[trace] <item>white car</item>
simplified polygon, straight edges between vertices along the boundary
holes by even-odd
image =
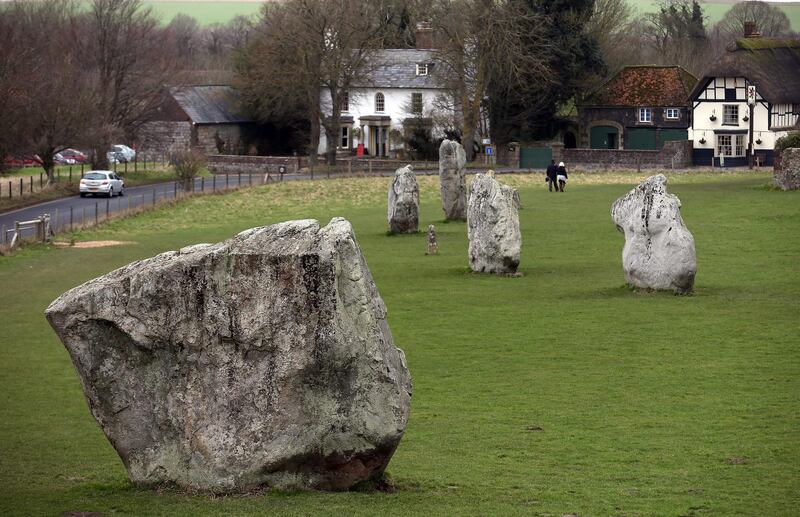
[[[107,171],[100,170],[96,171],[90,171],[86,173],[80,181],[80,196],[85,197],[89,194],[103,195],[108,197],[112,197],[116,194],[121,196],[124,195],[124,181],[112,171]]]
[[[128,146],[119,144],[113,145],[111,151],[107,154],[111,155],[113,154],[116,159],[116,163],[121,163],[130,162],[134,161],[136,155],[136,151]]]

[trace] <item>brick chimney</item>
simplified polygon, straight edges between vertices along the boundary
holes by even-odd
[[[415,42],[416,49],[435,49],[434,43],[433,30],[430,22],[425,21],[416,23]]]
[[[757,29],[757,24],[754,22],[747,21],[749,22],[744,22],[744,38],[760,38],[761,36]]]

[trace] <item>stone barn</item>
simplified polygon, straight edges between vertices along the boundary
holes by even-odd
[[[165,94],[162,102],[153,115],[139,128],[139,147],[144,150],[162,152],[195,147],[207,154],[245,154],[251,144],[253,133],[257,126],[254,121],[243,113],[238,90],[226,85],[202,85],[170,88]]]

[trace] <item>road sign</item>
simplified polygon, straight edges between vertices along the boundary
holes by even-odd
[[[485,154],[488,156],[492,156],[493,154],[493,147],[491,146],[487,146],[485,149]]]

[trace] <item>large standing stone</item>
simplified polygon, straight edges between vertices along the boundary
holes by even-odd
[[[775,185],[783,190],[795,190],[800,189],[800,148],[786,148],[781,151],[781,170],[776,171],[774,175],[774,181]]]
[[[518,210],[514,204],[514,188],[502,184],[488,174],[478,173],[471,183],[467,219],[469,246],[469,258],[470,266],[473,271],[503,274],[515,274],[520,260],[521,238]]]
[[[45,314],[71,355],[92,413],[122,459],[131,480],[139,486],[173,482],[186,488],[221,492],[244,490],[259,486],[345,489],[357,482],[381,475],[403,434],[409,413],[411,384],[403,352],[395,347],[385,318],[386,312],[349,222],[338,217],[323,228],[314,220],[292,221],[246,231],[220,244],[201,244],[134,263],[68,291],[52,303]]]
[[[446,139],[440,144],[439,155],[439,166],[440,188],[444,213],[447,220],[466,220],[466,206],[467,208],[465,169],[466,165],[466,154],[460,143]]]
[[[414,173],[410,164],[396,170],[395,175],[388,192],[388,220],[390,233],[416,233],[418,229],[419,209],[419,187]]]
[[[625,243],[622,254],[625,279],[631,285],[642,288],[673,290],[679,293],[687,293],[692,290],[696,272],[696,256],[693,236],[685,226],[680,213],[681,203],[677,196],[667,193],[666,188],[667,179],[662,173],[648,178],[626,195],[618,199],[612,206],[611,216],[618,229],[625,234]]]

